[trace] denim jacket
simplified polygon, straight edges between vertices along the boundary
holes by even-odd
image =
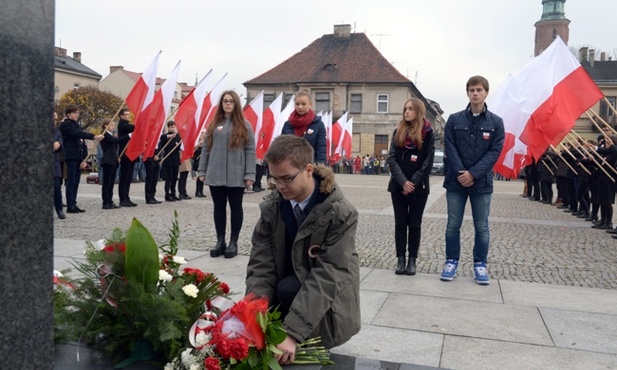
[[[484,109],[478,116],[473,116],[469,104],[465,110],[450,115],[445,126],[444,179],[443,185],[447,190],[474,193],[493,193],[493,168],[501,153],[505,138],[503,119],[487,110],[486,103]],[[464,188],[457,179],[461,170],[468,170],[474,177],[474,183],[470,188]]]

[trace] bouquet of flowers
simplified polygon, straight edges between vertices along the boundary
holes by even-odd
[[[187,260],[177,255],[179,232],[176,213],[168,244],[158,246],[149,231],[135,218],[126,234],[121,229],[114,229],[111,237],[96,244],[88,243],[85,252],[86,262],[75,261],[74,266],[83,276],[71,279],[58,274],[54,279],[60,288],[54,290],[54,316],[55,338],[56,342],[85,341],[120,359],[132,355],[129,359],[116,366],[123,367],[130,365],[133,361],[152,359],[158,356],[165,362],[178,356],[181,350],[189,344],[186,333],[207,308],[211,301],[218,297],[225,297],[229,292],[229,287],[212,274],[191,268],[180,269]]]
[[[257,298],[253,295],[249,295],[239,302],[235,303],[225,298],[216,298],[210,307],[211,311],[207,312],[195,322],[190,331],[189,339],[192,346],[185,349],[181,355],[166,365],[164,370],[218,370],[235,369],[239,370],[252,369],[282,369],[274,355],[282,353],[275,347],[286,339],[287,335],[280,320],[280,311],[268,311],[268,301],[264,298]],[[333,364],[326,349],[319,345],[320,339],[315,338],[297,345],[294,364]],[[215,313],[222,310],[220,317]]]

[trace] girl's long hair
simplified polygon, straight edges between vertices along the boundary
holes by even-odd
[[[416,116],[412,122],[405,121],[404,117],[405,107],[403,113],[403,117],[397,127],[397,132],[394,141],[397,146],[404,147],[406,139],[409,136],[414,144],[421,150],[423,141],[422,138],[422,131],[426,110],[424,103],[420,99],[412,98],[405,102],[405,106],[411,101]]]
[[[243,148],[249,142],[249,134],[245,123],[245,119],[239,97],[235,91],[231,90],[222,93],[218,103],[217,111],[213,120],[209,125],[206,131],[206,138],[209,152],[211,150],[213,142],[213,133],[218,124],[225,122],[225,112],[223,109],[223,101],[226,96],[230,96],[234,101],[234,108],[231,114],[231,136],[229,142],[229,149]]]

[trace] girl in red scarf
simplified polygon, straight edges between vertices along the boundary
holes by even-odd
[[[320,163],[327,164],[326,147],[326,131],[325,126],[320,117],[316,115],[312,108],[311,97],[309,93],[303,90],[297,93],[294,100],[295,105],[295,109],[290,116],[288,120],[284,125],[282,130],[282,134],[293,134],[300,137],[304,137],[314,149],[314,163]]]

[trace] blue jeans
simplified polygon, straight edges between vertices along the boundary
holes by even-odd
[[[490,235],[488,223],[492,193],[480,194],[470,194],[466,192],[459,192],[447,190],[446,194],[448,218],[445,235],[446,243],[446,259],[452,259],[459,260],[460,254],[460,229],[463,219],[465,207],[468,197],[470,201],[475,231],[475,239],[473,253],[474,262],[487,262],[488,253],[490,241]]]

